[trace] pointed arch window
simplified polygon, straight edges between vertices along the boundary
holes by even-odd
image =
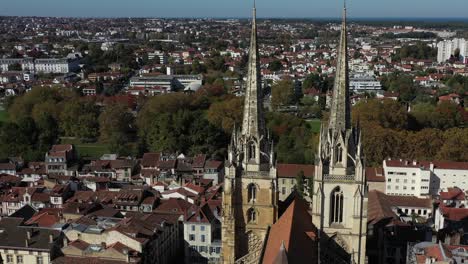
[[[341,163],[343,158],[343,149],[341,145],[342,144],[338,144],[336,147],[335,152],[335,162],[337,163]]]
[[[248,160],[255,159],[256,157],[256,148],[255,143],[251,142],[248,146]]]
[[[256,184],[252,183],[248,185],[248,201],[251,202],[256,200],[257,190]]]
[[[338,185],[331,193],[330,200],[330,222],[331,224],[335,223],[339,224],[343,223],[343,200],[344,202],[343,192]]]
[[[255,209],[254,208],[250,208],[247,212],[247,216],[249,224],[250,223],[256,223],[257,219],[257,213]]]

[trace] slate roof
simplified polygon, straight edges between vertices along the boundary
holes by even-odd
[[[0,233],[0,248],[23,249],[31,250],[33,249],[39,251],[50,251],[51,245],[49,242],[49,236],[52,236],[54,241],[61,236],[61,232],[56,230],[39,228],[23,227],[19,225],[22,223],[23,219],[17,218],[6,217],[0,220],[0,230],[4,231]],[[28,241],[28,245],[26,248],[27,232],[30,232],[30,238],[31,237]]]

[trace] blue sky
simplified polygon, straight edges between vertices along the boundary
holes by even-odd
[[[253,0],[77,0],[2,0],[0,7],[0,15],[51,16],[103,17],[249,17]],[[348,0],[349,17],[400,17],[419,18],[423,17],[440,18],[468,18],[468,0]],[[258,17],[305,17],[310,18],[339,17],[342,0],[257,0]]]

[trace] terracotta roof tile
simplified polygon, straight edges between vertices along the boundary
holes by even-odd
[[[317,241],[315,240],[317,229],[311,221],[311,216],[308,212],[308,207],[303,199],[297,197],[290,205],[279,219],[271,228],[268,237],[264,252],[263,261],[264,264],[274,263],[280,253],[281,245],[283,242],[289,263],[293,263],[293,260],[306,260],[311,263],[317,262]]]
[[[278,177],[287,178],[294,178],[302,171],[304,172],[304,176],[307,178],[311,178],[314,176],[315,172],[315,166],[313,165],[297,164],[278,164],[277,167],[277,171]]]

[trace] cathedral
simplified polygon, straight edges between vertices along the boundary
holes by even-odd
[[[334,242],[349,255],[350,260],[345,263],[365,263],[365,256],[367,225],[367,189],[364,160],[361,143],[361,135],[359,127],[352,127],[349,92],[346,15],[346,8],[344,8],[337,62],[333,94],[328,124],[322,124],[321,128],[318,154],[316,158],[316,168],[314,182],[314,194],[312,198],[312,220],[324,234],[320,241],[321,249],[321,259],[328,263],[338,263],[332,259],[338,250],[327,250],[330,246],[326,241]]]
[[[322,124],[319,147],[316,162],[313,196],[310,205],[295,197],[281,217],[278,212],[278,194],[276,164],[274,157],[273,142],[266,128],[262,103],[263,99],[257,38],[256,10],[254,5],[253,15],[242,125],[234,129],[228,151],[228,158],[226,162],[223,199],[222,246],[222,262],[226,264],[245,263],[365,263],[365,252],[367,217],[367,192],[361,144],[360,128],[351,126],[349,91],[347,47],[346,8],[344,9],[332,102],[328,124]],[[308,260],[301,258],[307,256]]]

